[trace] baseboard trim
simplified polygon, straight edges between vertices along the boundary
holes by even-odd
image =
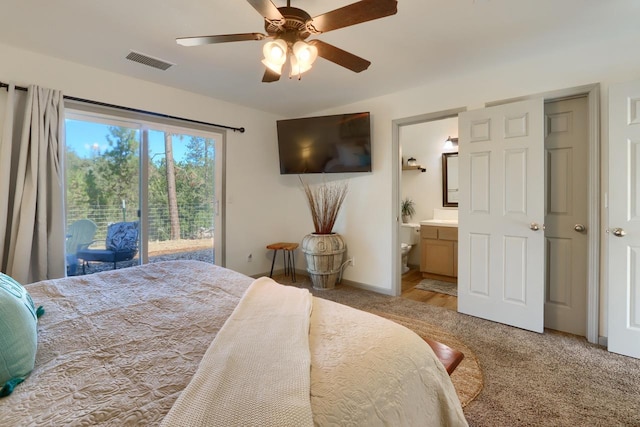
[[[392,290],[388,289],[384,289],[377,287],[358,282],[343,279],[338,283],[336,283],[336,286],[343,285],[351,286],[357,288],[381,294],[390,296],[394,296]],[[295,271],[297,277],[302,277],[309,278],[307,270],[296,269]],[[264,272],[266,273],[261,273],[249,276],[255,279],[261,277],[269,277],[269,272]],[[283,268],[272,271],[274,276],[284,275],[284,269]]]
[[[377,287],[361,283],[343,279],[338,285],[346,285],[365,290],[374,292],[380,294],[391,296],[395,296],[391,289],[384,289]]]
[[[256,279],[262,277],[268,277],[270,276],[270,272],[266,272],[262,273],[259,273],[248,276]],[[277,276],[284,275],[285,273],[284,267],[279,269],[274,269],[273,272],[273,276]],[[296,276],[302,276],[307,277],[308,275],[306,269],[304,270],[299,269],[295,269]]]

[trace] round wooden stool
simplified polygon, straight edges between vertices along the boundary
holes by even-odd
[[[284,242],[280,242],[267,245],[266,248],[270,250],[274,250],[270,275],[272,278],[274,265],[276,257],[278,250],[283,250],[283,256],[285,276],[291,274],[293,282],[297,281],[296,280],[295,271],[295,260],[294,251],[299,247],[298,243]]]

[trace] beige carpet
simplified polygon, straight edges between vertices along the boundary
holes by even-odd
[[[473,351],[452,334],[446,332],[441,329],[426,322],[419,320],[387,313],[372,311],[376,315],[386,318],[404,326],[413,331],[421,337],[426,337],[440,342],[463,353],[465,357],[453,373],[451,379],[459,398],[463,408],[475,398],[481,392],[483,385],[482,372],[477,359]]]

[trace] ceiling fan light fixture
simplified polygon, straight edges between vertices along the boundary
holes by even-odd
[[[293,46],[292,50],[298,62],[302,64],[309,64],[310,67],[314,62],[318,55],[318,50],[316,46],[307,43],[303,41],[297,41]]]
[[[245,33],[210,35],[190,37],[181,37],[176,39],[177,43],[184,46],[197,46],[210,44],[269,39],[263,46],[264,59],[262,61],[266,68],[262,81],[266,83],[278,81],[280,77],[288,56],[290,55],[291,75],[304,73],[310,69],[316,58],[320,56],[338,65],[357,73],[367,70],[371,62],[320,40],[312,40],[308,43],[304,42],[308,37],[386,17],[397,13],[397,0],[360,0],[348,5],[313,17],[305,11],[290,5],[291,1],[287,0],[287,6],[277,7],[272,0],[247,0],[250,5],[261,15],[264,21],[264,33]]]
[[[318,51],[316,47],[301,41],[297,41],[292,48],[293,54],[290,59],[291,70],[290,71],[290,77],[297,75],[300,79],[300,75],[311,69],[313,63],[317,57]]]
[[[311,65],[307,64],[300,64],[296,58],[295,55],[291,55],[290,60],[290,66],[289,77],[291,78],[295,76],[297,76],[299,80],[301,78],[301,74],[311,69]]]
[[[267,42],[263,47],[263,52],[264,58],[262,62],[266,67],[279,74],[281,74],[283,65],[286,61],[287,45],[285,41],[280,39]]]

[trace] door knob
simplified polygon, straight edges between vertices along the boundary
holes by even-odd
[[[540,228],[538,224],[536,223],[531,223],[529,227],[530,227],[530,229],[534,231],[538,231]]]
[[[574,226],[574,230],[577,232],[583,232],[587,229],[586,228],[583,224],[577,224]]]
[[[626,232],[621,228],[613,228],[615,229],[611,229],[612,234],[617,237],[622,237],[626,235]]]

